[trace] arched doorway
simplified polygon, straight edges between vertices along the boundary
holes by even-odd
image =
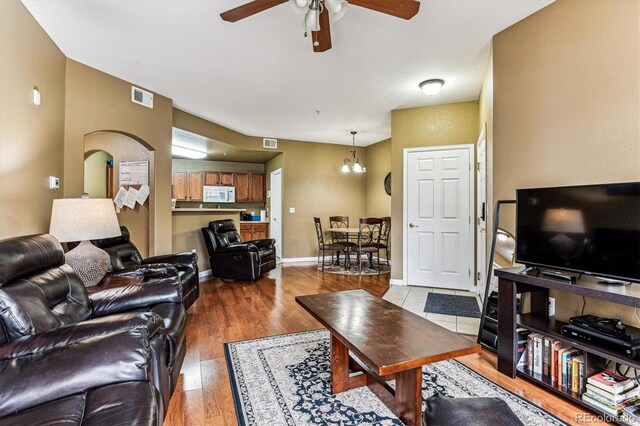
[[[127,226],[130,232],[132,242],[137,246],[143,257],[148,257],[150,250],[150,237],[153,225],[150,220],[150,213],[154,208],[154,178],[155,174],[154,159],[154,151],[148,144],[134,136],[115,131],[98,131],[85,135],[84,141],[85,163],[84,186],[85,193],[93,185],[100,185],[92,182],[98,176],[100,180],[104,172],[92,169],[87,170],[87,160],[92,159],[88,165],[98,163],[97,168],[103,167],[100,163],[107,158],[104,154],[98,154],[102,152],[111,156],[112,164],[113,194],[110,199],[117,193],[120,187],[119,172],[120,163],[124,161],[149,161],[149,175],[148,179],[150,190],[150,196],[143,205],[136,204],[134,208],[123,208],[118,214],[118,219],[121,225]],[[110,195],[104,192],[104,197]]]

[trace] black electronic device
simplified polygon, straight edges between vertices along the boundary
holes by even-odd
[[[640,329],[635,327],[624,324],[621,320],[614,318],[597,317],[592,315],[583,315],[579,316],[569,318],[571,324],[597,332],[604,334],[610,337],[633,343],[640,343]]]
[[[573,339],[587,342],[593,345],[622,354],[630,358],[637,358],[640,354],[640,343],[635,343],[617,338],[615,338],[595,330],[573,324],[566,324],[561,327],[561,333],[566,336]]]
[[[521,264],[562,270],[626,281],[640,282],[640,182],[547,188],[521,189],[517,190],[516,237],[516,261]]]

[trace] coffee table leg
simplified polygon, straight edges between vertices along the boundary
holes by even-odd
[[[331,379],[332,393],[336,394],[344,391],[349,390],[349,349],[333,335],[331,337]]]
[[[396,414],[405,425],[421,425],[422,393],[421,395],[422,385],[422,369],[419,367],[417,368],[396,373],[396,387],[395,402]]]

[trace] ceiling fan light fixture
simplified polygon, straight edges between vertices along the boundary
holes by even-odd
[[[428,96],[432,96],[438,94],[442,88],[445,82],[441,79],[430,79],[424,81],[419,84],[420,89],[424,92],[424,94]]]
[[[331,12],[330,15],[330,19],[334,22],[336,22],[343,18],[346,13],[348,9],[349,4],[348,2],[344,0],[340,2],[340,8],[335,12]],[[327,6],[328,8],[328,3]]]
[[[289,0],[289,4],[291,8],[295,13],[299,15],[303,15],[307,13],[308,9],[308,5],[306,0]],[[302,6],[299,5],[302,4]]]
[[[334,14],[339,12],[341,9],[342,5],[342,1],[340,0],[325,0],[324,3],[330,13]]]
[[[318,31],[320,30],[319,19],[319,15],[318,11],[312,8],[310,8],[306,14],[305,19],[305,27],[307,31]]]

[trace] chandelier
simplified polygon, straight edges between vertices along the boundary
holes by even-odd
[[[306,38],[309,31],[320,31],[320,16],[325,8],[328,10],[331,20],[335,22],[341,19],[346,12],[349,3],[345,0],[289,0],[289,4],[295,12],[301,15],[305,15],[304,22],[305,32],[304,34]]]
[[[347,173],[352,171],[355,173],[362,173],[366,172],[366,167],[362,166],[356,152],[355,145],[355,135],[358,133],[355,131],[351,131],[352,137],[352,148],[353,148],[350,152],[350,156],[344,159],[343,165],[340,172]],[[352,165],[350,168],[350,164]]]

